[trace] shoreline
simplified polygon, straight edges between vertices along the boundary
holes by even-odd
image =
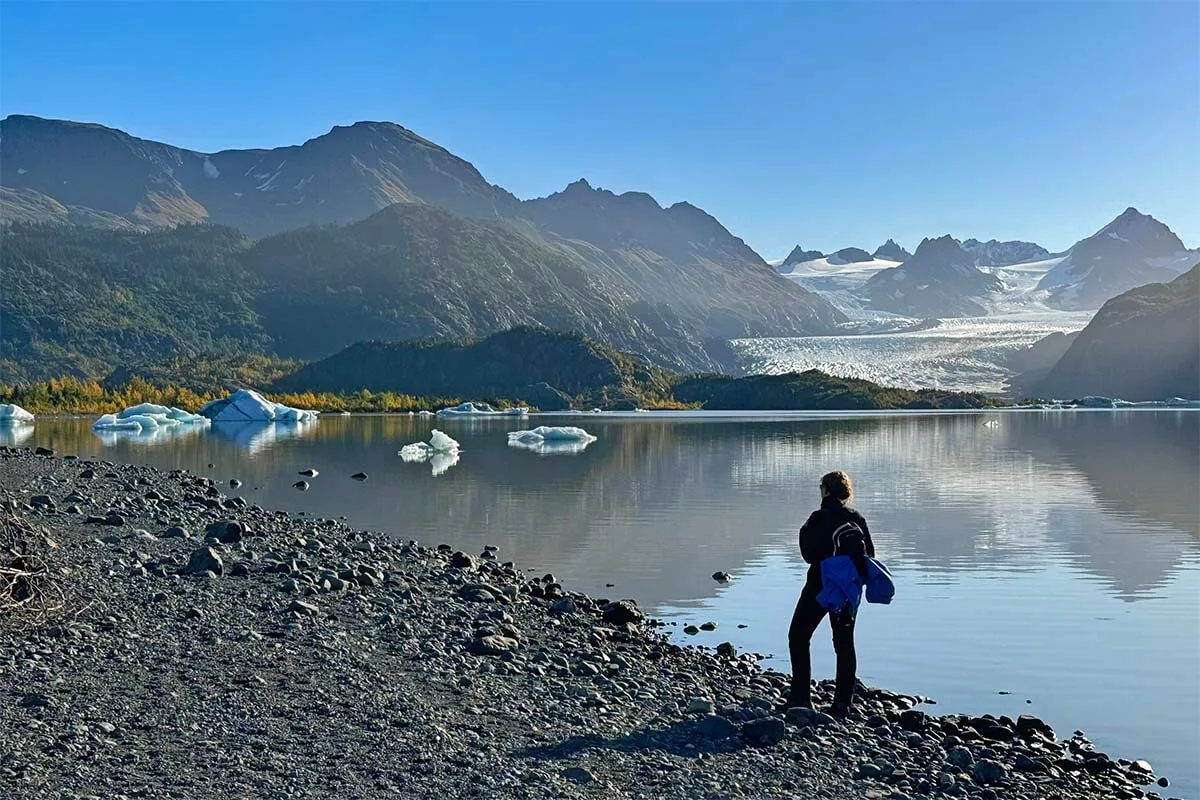
[[[714,650],[671,643],[630,601],[607,602],[563,589],[553,579],[526,577],[490,549],[476,555],[390,539],[331,520],[296,518],[225,496],[212,480],[185,472],[36,455],[28,449],[0,448],[0,501],[16,501],[13,514],[47,531],[57,544],[46,557],[67,568],[68,617],[31,632],[0,627],[0,651],[15,655],[0,667],[13,689],[0,712],[0,781],[32,797],[109,795],[112,781],[145,789],[141,796],[304,796],[336,786],[349,796],[612,797],[1114,797],[1165,796],[1140,766],[1096,753],[1081,735],[1057,742],[1037,718],[934,716],[917,709],[920,698],[867,688],[854,718],[841,725],[821,714],[773,713],[787,679],[724,643]],[[814,692],[819,710],[829,706],[829,681]]]

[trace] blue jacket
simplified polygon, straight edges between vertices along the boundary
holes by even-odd
[[[866,598],[869,603],[890,604],[896,591],[890,572],[882,562],[870,557],[866,559],[866,578],[862,576],[850,556],[838,555],[820,561],[822,587],[816,598],[819,605],[830,611],[849,610],[852,616],[856,614],[862,599],[864,585],[866,590]]]
[[[821,587],[816,599],[820,606],[832,612],[841,612],[848,611],[852,616],[856,614],[862,598],[864,582],[851,556],[837,555],[820,560]]]

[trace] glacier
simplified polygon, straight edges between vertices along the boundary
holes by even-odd
[[[311,410],[299,409],[270,401],[254,390],[239,390],[224,398],[207,402],[198,413],[216,423],[259,421],[306,422],[316,420],[319,412]]]
[[[583,452],[589,444],[597,440],[595,436],[580,428],[571,426],[540,426],[531,430],[512,431],[507,434],[509,446],[532,451],[542,455],[559,454],[577,454]]]
[[[33,423],[35,418],[32,413],[15,404],[0,404],[0,425],[12,425]]]
[[[437,417],[521,417],[529,415],[528,408],[520,407],[498,410],[486,403],[465,402],[455,406],[442,409],[437,412]]]

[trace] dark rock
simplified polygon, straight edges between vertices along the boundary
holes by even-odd
[[[476,558],[461,551],[455,551],[450,558],[450,565],[452,568],[465,569],[476,569],[478,565]]]
[[[209,547],[205,547],[192,551],[187,564],[181,572],[188,575],[203,575],[210,572],[217,576],[223,574],[223,561],[215,550]]]
[[[364,481],[368,479],[367,473],[363,472],[359,472],[352,475],[351,476],[352,479],[358,481]]]
[[[730,581],[731,576],[728,572],[722,571],[718,571],[712,574],[712,578],[716,581],[723,583]]]
[[[242,541],[245,533],[243,526],[239,522],[230,520],[224,520],[212,523],[206,526],[205,533],[205,538],[213,538],[222,543],[230,544]]]
[[[875,779],[880,777],[882,772],[879,766],[871,762],[866,762],[859,765],[857,777],[861,779]]]
[[[49,495],[36,495],[30,498],[29,503],[33,508],[44,508],[52,511],[56,506],[55,502]]]
[[[501,655],[505,653],[514,652],[519,649],[519,642],[513,638],[495,634],[480,636],[473,640],[468,648],[470,652],[479,655]]]
[[[990,725],[980,731],[981,735],[986,738],[995,741],[1011,741],[1014,737],[1014,731],[1006,726],[1000,725]]]
[[[292,487],[302,491],[306,491],[311,487],[307,481],[302,480],[294,483]]]
[[[594,782],[596,777],[587,769],[580,767],[569,767],[561,771],[560,774],[563,778],[574,783],[583,784]]]
[[[461,586],[456,593],[458,597],[469,602],[489,603],[497,601],[500,590],[486,584],[476,583]]]
[[[614,624],[637,623],[644,620],[644,615],[632,599],[623,599],[618,601],[607,604],[602,611],[604,621]]]
[[[286,611],[290,613],[307,616],[316,616],[319,612],[319,608],[312,604],[295,598],[287,607]]]
[[[683,628],[683,632],[688,635],[696,635],[701,631],[698,627],[694,625],[688,625]]]
[[[181,526],[173,525],[164,530],[160,538],[187,538],[187,533]]]
[[[700,630],[707,631],[713,631],[717,629],[718,625],[715,621],[707,621],[699,626]]]
[[[1003,765],[995,761],[988,759],[981,759],[975,763],[972,773],[972,777],[975,782],[979,784],[984,784],[1002,781],[1007,775],[1007,770]]]
[[[1050,740],[1054,740],[1054,733],[1050,725],[1038,718],[1030,715],[1020,715],[1016,722],[1016,729],[1018,734],[1023,738],[1027,738],[1034,733],[1040,733]]]
[[[711,715],[704,718],[697,723],[696,730],[699,735],[716,740],[725,739],[738,735],[738,728],[734,723],[722,716],[716,715]]]
[[[230,488],[235,489],[242,487],[242,482],[235,478],[229,480],[229,484]]]
[[[303,470],[299,471],[299,475],[307,477],[315,477],[319,475],[319,472],[315,469],[310,468]]]
[[[904,711],[900,714],[899,723],[900,727],[905,730],[915,732],[923,732],[928,727],[928,717],[924,712],[914,709],[909,709]]]
[[[94,479],[96,474],[94,469],[90,468],[86,468],[81,471],[78,477],[83,480],[90,480]]]
[[[798,727],[804,727],[812,724],[816,712],[812,709],[807,707],[792,707],[787,710],[785,717],[787,722]]]
[[[578,613],[579,609],[574,600],[569,597],[565,597],[559,599],[553,603],[550,609],[551,613],[565,615]]]
[[[126,522],[125,518],[121,515],[116,513],[109,513],[104,520],[104,524],[111,526],[117,526],[115,527],[123,526]]]
[[[785,722],[777,717],[765,717],[747,722],[743,725],[741,732],[743,739],[754,744],[767,745],[777,744],[787,736],[787,728]]]
[[[51,456],[55,455],[55,451],[53,449],[39,446],[35,448],[35,454],[39,456]]]
[[[723,642],[718,644],[715,651],[720,655],[727,657],[732,657],[736,656],[736,648],[731,642]]]
[[[949,763],[964,771],[971,770],[974,765],[974,758],[970,750],[963,746],[953,746],[947,753],[946,758]]]

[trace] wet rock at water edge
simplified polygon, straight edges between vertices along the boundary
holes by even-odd
[[[313,468],[309,468],[304,470],[299,471],[299,475],[310,478],[315,477],[319,475],[319,471]]]
[[[732,658],[732,657],[736,656],[736,648],[731,642],[722,642],[716,647],[716,651],[719,655]]]
[[[602,613],[604,621],[614,624],[637,623],[644,620],[644,615],[637,606],[635,601],[628,599],[622,599],[605,606]]]
[[[306,491],[310,488],[310,484],[306,481],[302,480],[294,483],[292,487],[302,491]]]
[[[352,479],[358,481],[366,481],[368,478],[368,474],[364,472],[358,472],[350,476]]]
[[[718,624],[714,621],[707,621],[699,626],[700,630],[709,632],[717,630]]]
[[[242,486],[242,482],[235,478],[229,480],[229,484],[230,488],[234,489],[238,489]]]
[[[713,581],[714,580],[721,583],[725,583],[730,581],[731,577],[730,573],[723,571],[718,571],[712,574]]]

